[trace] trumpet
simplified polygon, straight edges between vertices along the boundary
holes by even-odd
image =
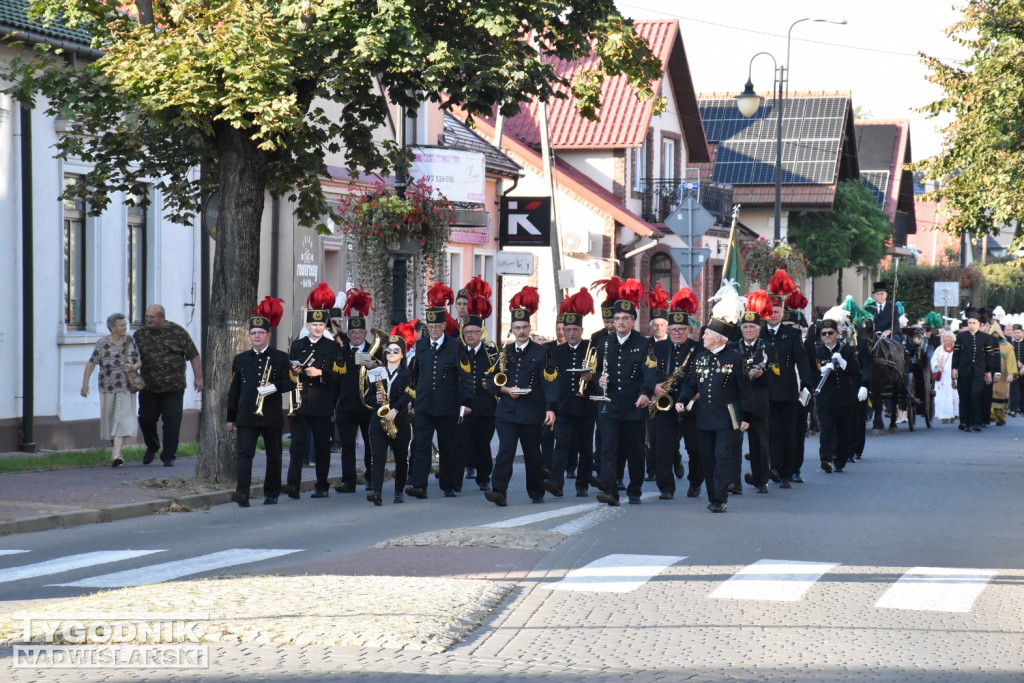
[[[380,420],[383,431],[388,439],[394,439],[397,435],[397,427],[393,421],[386,419],[391,409],[385,386],[383,379],[377,379],[376,386],[380,406],[376,412],[377,416]]]
[[[597,369],[597,352],[594,346],[590,344],[584,359],[582,375],[579,380],[576,395],[580,397],[584,397],[590,382],[586,377],[587,372],[594,373]]]
[[[272,365],[269,358],[267,358],[266,366],[261,378],[260,385],[258,386],[268,386],[270,377],[272,370]],[[260,393],[256,400],[256,406],[254,414],[261,417],[264,415],[263,410],[266,395]]]
[[[310,352],[309,356],[301,363],[297,375],[296,386],[294,390],[289,393],[289,417],[294,416],[302,404],[302,394],[304,387],[302,382],[303,372],[305,368],[309,367],[315,358],[315,352]]]

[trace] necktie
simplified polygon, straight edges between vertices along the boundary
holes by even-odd
[[[432,345],[433,351],[436,353],[438,351],[439,347],[439,343],[437,342],[433,342]]]

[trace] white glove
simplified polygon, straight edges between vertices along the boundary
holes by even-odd
[[[862,402],[867,400],[868,395],[868,391],[866,387],[860,387],[858,391],[857,396],[858,401]]]
[[[835,352],[832,357],[835,364],[839,366],[841,369],[845,370],[847,366],[847,361],[843,358],[839,352]]]
[[[271,383],[266,385],[262,385],[257,387],[257,393],[261,396],[267,396],[277,392],[277,387]]]
[[[832,362],[828,362],[821,367],[821,371],[823,372],[827,371],[831,371],[835,368]]]

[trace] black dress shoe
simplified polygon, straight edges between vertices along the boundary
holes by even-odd
[[[674,497],[674,493],[670,492],[664,492],[660,494],[658,498],[661,500],[672,500]]]
[[[769,492],[768,488],[766,484],[761,484],[756,486],[755,487],[755,491],[756,489],[757,493],[766,494]]]
[[[334,490],[338,493],[354,493],[356,490],[356,485],[353,483],[344,483],[334,487]]]
[[[641,504],[642,501],[640,496],[629,496],[628,499],[628,503],[632,505],[637,505]]]
[[[598,475],[592,475],[590,484],[599,490],[603,490],[603,486]]]
[[[163,466],[166,467],[173,467],[174,465],[174,459],[162,459]],[[980,431],[980,429],[977,430]]]
[[[683,479],[685,472],[684,467],[680,462],[679,464],[675,464],[673,469],[675,477],[678,479]]]
[[[616,486],[619,491],[625,491],[627,488],[622,479],[617,479],[616,482]]]
[[[741,486],[737,484],[730,484],[727,489],[728,494],[743,495],[743,490]]]
[[[263,500],[263,505],[273,505],[278,503],[278,499],[275,495],[275,497],[265,497],[264,502]]]
[[[250,507],[249,496],[243,493],[237,491],[231,492],[231,500],[236,503],[241,507]]]
[[[708,508],[711,512],[716,513],[726,513],[726,504],[721,502],[713,502],[709,504]]]
[[[543,488],[547,491],[553,495],[557,497],[563,497],[563,490],[560,486],[559,488],[553,481],[545,479],[542,483]]]
[[[541,474],[543,479],[549,479],[551,474],[549,469],[545,467],[541,467]]]
[[[791,488],[791,484],[789,479],[784,479],[779,482],[779,487],[783,489],[787,489]]]
[[[380,493],[373,493],[371,500],[375,506],[382,506],[382,497]]]
[[[300,494],[297,488],[292,486],[288,484],[283,484],[281,487],[281,491],[286,494],[289,498],[294,499],[300,499]]]
[[[328,490],[318,490],[313,493],[310,497],[316,499],[320,499],[329,497],[329,493]]]
[[[790,481],[794,483],[804,483],[804,481],[801,477],[799,473],[794,473],[794,474],[790,476]]]
[[[443,489],[443,493],[444,497],[448,498],[452,498],[456,497],[456,493],[453,489],[447,488],[449,489]]]
[[[751,473],[745,473],[744,476],[744,480],[747,484],[752,486],[756,486]]]
[[[531,498],[531,503],[536,504],[540,504],[544,503],[544,495],[536,497]]]
[[[402,493],[396,493],[394,497],[394,502],[395,504],[399,504],[404,503],[404,497]]]
[[[971,431],[976,432],[981,432],[982,430],[981,426],[976,425],[971,428]]]
[[[962,431],[967,431],[968,429],[966,425],[962,423],[961,422],[958,426],[958,429]]]
[[[576,497],[589,497],[589,492],[586,490],[577,489],[576,492]]]
[[[485,492],[490,490],[490,485],[486,483],[481,483],[483,484],[479,484],[479,490]]]
[[[485,498],[489,501],[500,507],[504,507],[507,506],[507,500],[503,494],[492,490],[485,493]]]
[[[822,470],[827,473],[832,473],[834,470],[834,466],[832,460],[822,460],[820,464]]]
[[[780,472],[776,469],[773,468],[769,470],[769,477],[773,483],[779,483],[782,479]]]
[[[844,471],[844,467],[838,466],[837,465],[834,469],[834,472],[839,473],[843,473]]]
[[[155,458],[157,451],[147,449],[143,457],[142,462],[144,465],[148,465],[152,463]]]
[[[428,496],[427,491],[421,488],[412,486],[407,486],[405,490],[405,494],[412,497],[419,499],[426,499]]]
[[[620,506],[619,498],[602,492],[596,496],[598,502],[604,503],[610,506]]]
[[[692,486],[687,489],[687,494],[686,494],[688,498],[694,498],[699,496],[701,491],[701,486]]]
[[[654,482],[656,480],[656,476],[653,474],[649,474],[645,477],[644,481],[650,482]]]

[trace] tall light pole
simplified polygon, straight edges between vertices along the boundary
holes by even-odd
[[[775,78],[773,94],[777,114],[776,131],[776,157],[774,177],[774,223],[773,240],[778,243],[781,239],[781,198],[782,176],[782,123],[784,102],[788,89],[788,65],[790,56],[791,38],[793,27],[802,22],[809,21],[839,24],[847,24],[846,18],[841,16],[834,18],[804,18],[794,21],[787,32],[786,62],[780,65],[771,53],[759,52],[752,56],[748,69],[748,79],[742,93],[735,98],[738,109],[743,116],[749,118],[757,112],[762,98],[755,93],[751,77],[753,60],[760,55],[766,55],[772,59],[775,73]]]

